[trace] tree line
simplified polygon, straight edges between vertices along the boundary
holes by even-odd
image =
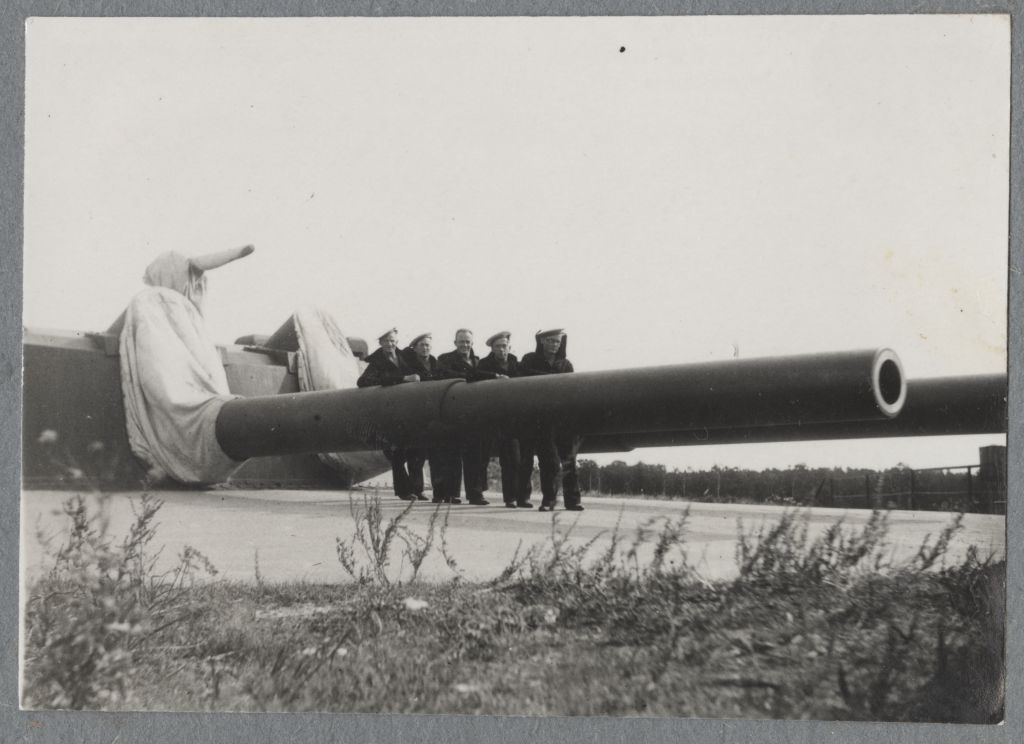
[[[755,470],[715,466],[708,470],[668,469],[663,465],[640,462],[630,465],[619,459],[603,466],[590,459],[579,459],[578,469],[581,491],[613,495],[656,497],[706,502],[789,504],[795,505],[841,503],[866,498],[870,501],[914,493],[939,501],[946,495],[966,494],[968,476],[964,469],[914,471],[902,464],[883,470],[864,468],[809,468],[802,463],[786,469]],[[984,484],[975,470],[973,488],[977,491]]]

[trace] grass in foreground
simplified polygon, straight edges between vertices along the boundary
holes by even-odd
[[[554,520],[550,543],[518,557],[490,583],[418,584],[414,577],[427,552],[439,549],[457,570],[456,558],[447,554],[441,511],[423,536],[408,531],[400,514],[388,522],[373,500],[358,508],[357,532],[337,545],[340,567],[356,581],[340,585],[270,584],[245,584],[196,579],[215,572],[196,550],[185,550],[173,571],[157,575],[150,550],[159,503],[144,498],[131,533],[118,543],[78,499],[65,506],[72,526],[68,542],[55,551],[52,573],[31,585],[26,611],[25,704],[29,707],[198,710],[291,710],[542,715],[645,715],[922,721],[993,722],[1002,719],[1005,564],[970,553],[959,566],[940,565],[959,518],[906,565],[892,566],[887,559],[885,514],[878,513],[858,532],[836,524],[817,540],[808,538],[806,517],[790,511],[775,525],[740,532],[737,553],[740,575],[733,582],[705,583],[688,566],[685,551],[686,518],[654,520],[629,539],[615,532],[607,549],[571,541]],[[387,571],[397,554],[404,569]]]

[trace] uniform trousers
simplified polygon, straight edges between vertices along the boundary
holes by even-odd
[[[395,495],[403,499],[415,498],[422,495],[424,486],[423,468],[427,454],[424,450],[416,448],[388,448],[383,451],[392,466],[393,484]]]
[[[560,478],[562,487],[564,507],[580,505],[581,495],[578,484],[576,457],[581,439],[572,435],[559,433],[552,429],[544,429],[536,432],[535,437],[520,440],[520,466],[518,473],[520,500],[527,501],[533,489],[531,481],[534,455],[538,462],[543,506],[553,506],[556,500]]]
[[[520,474],[520,449],[519,440],[512,438],[498,438],[482,447],[481,468],[480,472],[486,484],[487,470],[492,453],[497,452],[501,473],[501,485],[504,502],[513,504],[520,500],[519,478]]]
[[[438,476],[433,480],[434,488],[434,499],[447,502],[458,498],[464,480],[466,496],[469,501],[476,501],[483,498],[483,482],[486,475],[481,475],[481,457],[479,444],[467,444],[457,448],[446,448],[434,450],[430,469]]]

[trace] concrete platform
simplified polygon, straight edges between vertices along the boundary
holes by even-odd
[[[154,548],[164,546],[162,562],[169,565],[186,544],[204,553],[226,579],[255,581],[257,556],[260,575],[267,581],[341,582],[350,580],[336,559],[336,537],[348,542],[355,527],[355,516],[375,491],[343,491],[225,490],[171,491],[154,494],[163,501]],[[640,526],[679,519],[689,507],[687,527],[687,560],[707,579],[728,578],[736,574],[735,551],[740,519],[745,530],[777,520],[785,510],[776,506],[713,504],[618,498],[585,499],[585,512],[540,513],[535,510],[505,509],[498,495],[488,494],[491,505],[441,507],[437,526],[447,517],[446,543],[460,573],[466,580],[488,580],[498,575],[517,551],[550,545],[553,531],[567,533],[573,545],[592,540],[594,553],[607,546],[616,527],[628,547]],[[62,503],[73,494],[66,491],[25,491],[22,495],[22,571],[29,580],[50,565],[37,535],[48,536],[55,547],[64,539],[69,521],[59,512]],[[895,558],[910,558],[928,534],[934,538],[953,517],[950,513],[894,511],[889,514],[889,542]],[[969,545],[976,545],[984,553],[1005,554],[1005,517],[969,514],[954,542],[950,561],[963,555]],[[111,534],[123,536],[132,520],[132,501],[141,494],[121,492],[105,497]],[[841,518],[851,527],[863,525],[870,513],[862,510],[815,508],[808,510],[812,536]],[[437,506],[418,501],[402,521],[411,530],[424,536]],[[424,565],[419,578],[431,581],[446,581],[456,576],[437,552]],[[378,494],[386,520],[398,516],[408,505],[384,490]],[[408,567],[402,560],[400,543],[395,545],[391,576],[408,576]],[[99,497],[88,497],[95,506]]]

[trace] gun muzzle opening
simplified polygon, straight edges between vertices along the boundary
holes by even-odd
[[[906,396],[906,383],[901,364],[896,354],[887,348],[879,351],[876,357],[872,372],[872,384],[877,404],[881,412],[891,418],[897,415],[903,407]]]

